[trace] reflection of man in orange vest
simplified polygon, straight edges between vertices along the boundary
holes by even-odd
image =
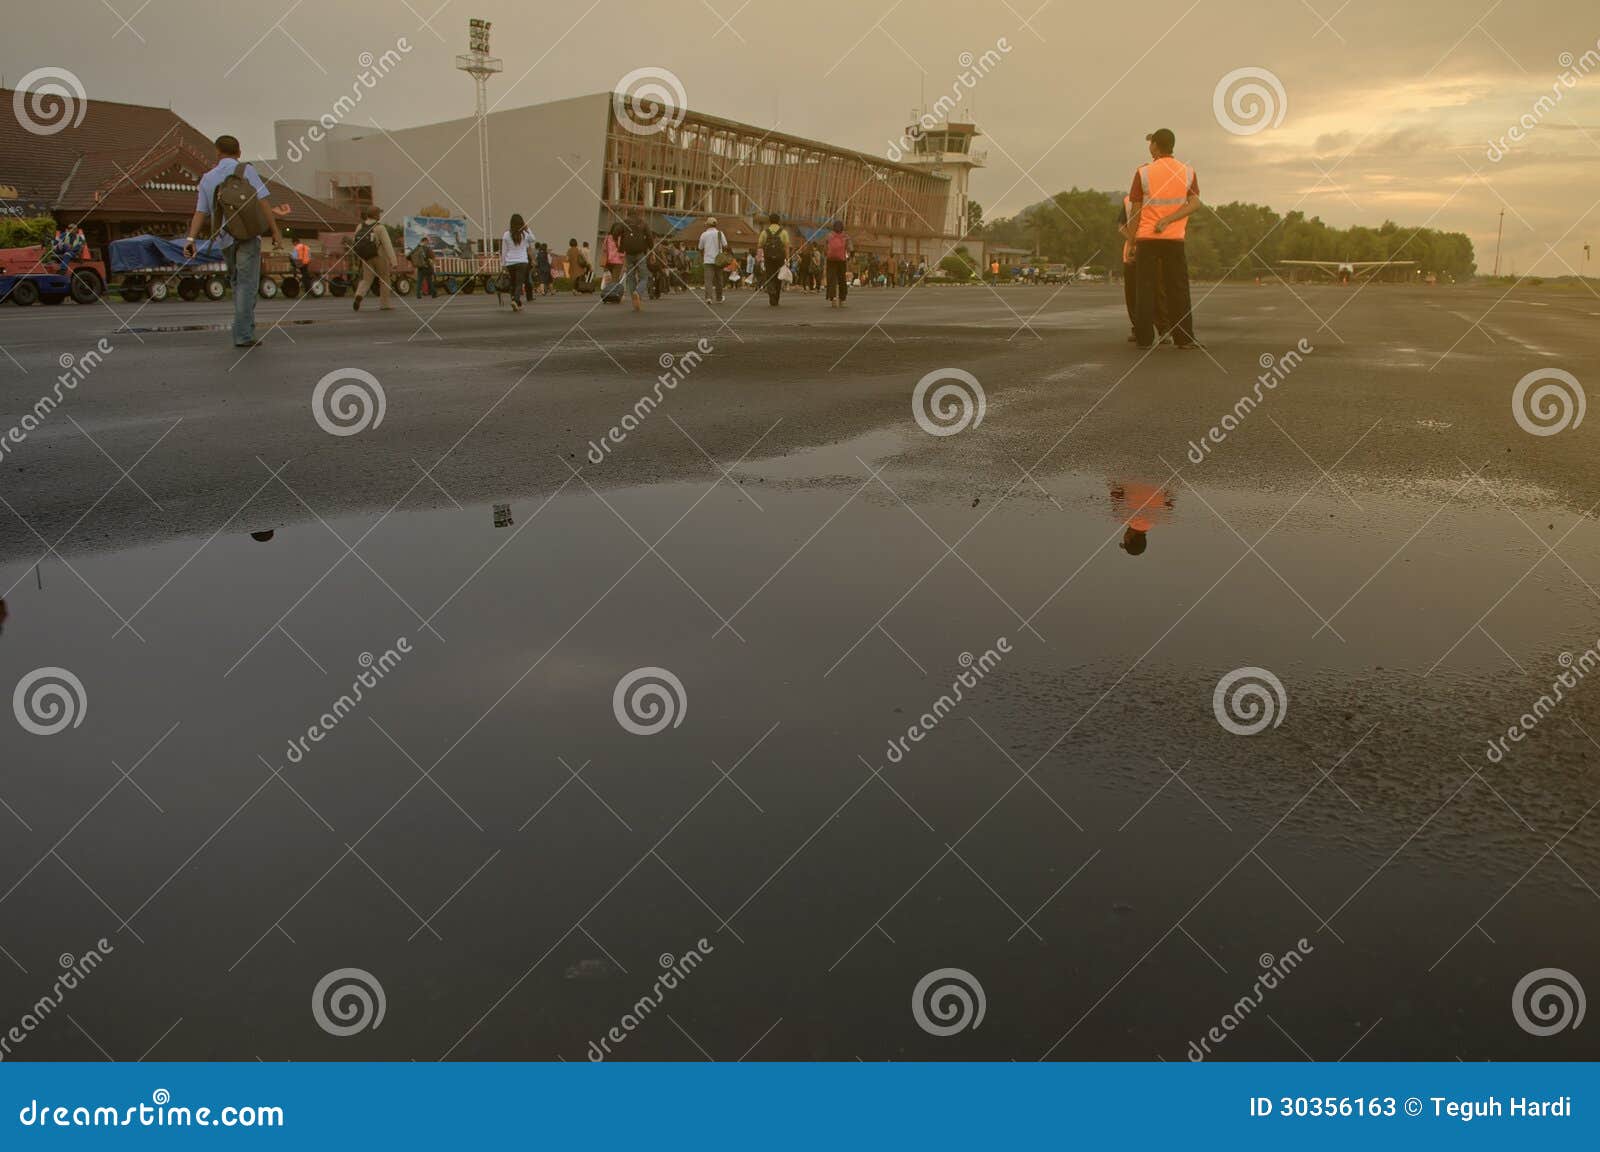
[[[1173,324],[1174,343],[1181,349],[1200,347],[1194,339],[1184,241],[1187,217],[1200,206],[1198,182],[1193,169],[1172,157],[1176,136],[1168,129],[1161,129],[1149,135],[1151,162],[1137,169],[1128,197],[1130,221],[1136,221],[1134,228],[1137,281],[1136,343],[1143,349],[1154,345],[1157,285],[1164,289]]]
[[[1174,503],[1173,497],[1166,489],[1138,481],[1110,481],[1110,497],[1113,517],[1124,524],[1124,534],[1119,546],[1131,556],[1141,555],[1146,549],[1148,533],[1153,527],[1166,521]]]
[[[293,245],[292,256],[297,267],[301,286],[302,294],[309,295],[312,281],[310,262],[311,258],[310,248],[302,238]]]

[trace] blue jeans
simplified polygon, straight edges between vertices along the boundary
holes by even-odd
[[[261,239],[257,237],[247,240],[236,240],[223,250],[234,298],[233,343],[240,346],[254,340],[254,315],[260,281],[260,259]]]
[[[636,294],[641,295],[648,290],[650,283],[647,254],[627,256],[624,277],[624,294]]]

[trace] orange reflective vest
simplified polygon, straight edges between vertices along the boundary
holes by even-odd
[[[1137,171],[1143,196],[1136,235],[1141,239],[1159,239],[1182,240],[1185,236],[1187,218],[1165,225],[1162,232],[1156,233],[1155,224],[1157,219],[1184,205],[1194,178],[1193,169],[1172,157],[1166,156],[1140,167]]]
[[[305,242],[301,241],[294,245],[293,252],[296,262],[303,265],[308,265],[310,261],[310,251],[309,247]]]

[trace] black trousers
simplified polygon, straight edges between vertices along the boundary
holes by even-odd
[[[779,274],[784,265],[780,264],[774,266],[766,274],[765,285],[769,298],[770,306],[778,306],[783,286]]]
[[[1137,332],[1138,273],[1136,263],[1124,263],[1123,268],[1123,276],[1125,303],[1130,323]],[[1155,296],[1155,334],[1158,339],[1165,336],[1170,330],[1172,326],[1167,304],[1165,290],[1162,282],[1158,278]]]
[[[1149,347],[1155,343],[1158,293],[1164,293],[1175,343],[1181,346],[1195,342],[1191,310],[1191,303],[1184,242],[1179,240],[1139,239],[1136,252],[1137,292],[1134,332],[1138,346]]]
[[[849,279],[846,260],[827,259],[827,296],[829,300],[835,299],[835,295],[842,304],[848,295]]]

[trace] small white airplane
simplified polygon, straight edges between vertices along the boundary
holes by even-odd
[[[1417,261],[1408,260],[1356,261],[1314,260],[1280,260],[1279,265],[1312,267],[1329,275],[1340,283],[1348,283],[1351,278],[1360,275],[1371,277],[1384,268],[1397,267],[1414,267]]]

